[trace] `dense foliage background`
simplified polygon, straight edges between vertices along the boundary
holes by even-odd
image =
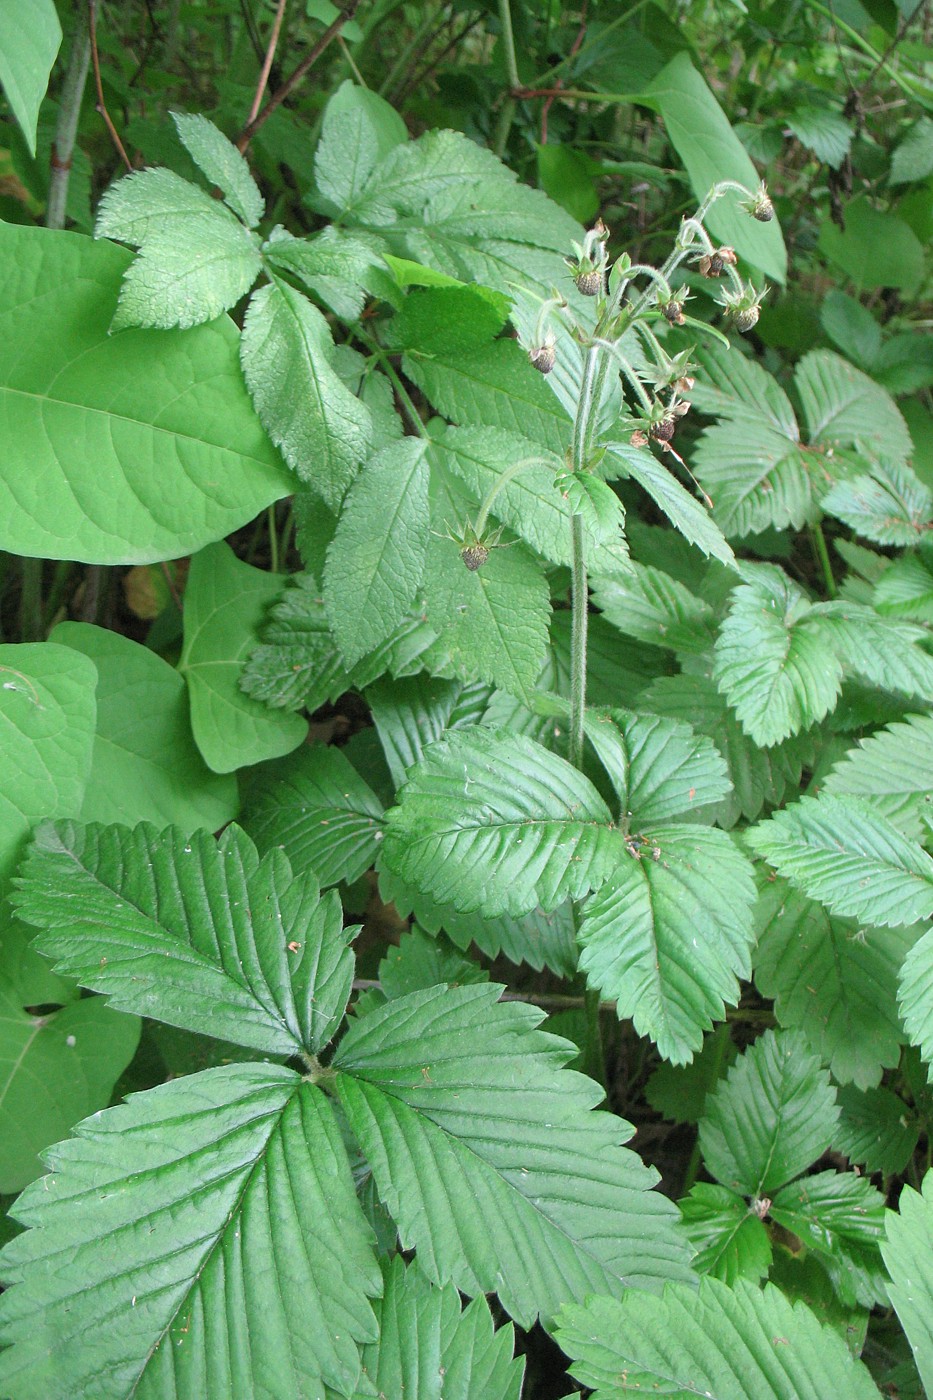
[[[0,1396],[548,1396],[921,1397],[933,1387],[933,657],[932,14],[911,0],[648,2],[159,0],[0,0],[0,1197]]]

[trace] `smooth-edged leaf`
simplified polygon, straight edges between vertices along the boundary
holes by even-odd
[[[885,1199],[867,1179],[855,1173],[827,1171],[803,1178],[780,1189],[771,1202],[770,1214],[775,1221],[796,1236],[808,1250],[816,1254],[829,1274],[842,1301],[850,1306],[857,1303],[867,1308],[887,1302],[879,1246],[884,1235]]]
[[[904,721],[894,723],[857,742],[833,768],[822,783],[822,791],[839,796],[853,796],[867,801],[874,811],[886,817],[906,835],[920,841],[926,833],[920,815],[933,809],[933,715],[908,715]]]
[[[594,1083],[561,1067],[576,1051],[569,1043],[535,1029],[543,1015],[527,1005],[498,1001],[501,986],[484,984],[452,989],[437,987],[392,1001],[351,1025],[335,1056],[338,1095],[406,1248],[415,1248],[418,1265],[435,1283],[451,1282],[470,1295],[495,1289],[507,1311],[526,1326],[538,1315],[551,1319],[563,1302],[598,1290],[614,1293],[629,1285],[657,1287],[661,1279],[686,1273],[686,1249],[670,1203],[648,1190],[655,1178],[632,1153],[619,1147],[631,1133],[623,1120],[591,1111],[603,1093]]]
[[[880,1247],[890,1278],[887,1288],[888,1294],[906,1334],[923,1384],[927,1392],[933,1389],[933,1173],[928,1171],[923,1181],[921,1194],[905,1184],[900,1194],[897,1212],[888,1212],[886,1218],[886,1242]]]
[[[815,349],[803,357],[796,370],[795,383],[802,405],[811,445],[826,449],[864,444],[887,460],[902,460],[912,455],[912,444],[904,419],[890,395],[871,378],[831,351]]]
[[[753,1198],[772,1196],[777,1189],[801,1173],[824,1152],[831,1142],[839,1111],[828,1075],[799,1032],[765,1032],[735,1063],[707,1100],[698,1135],[706,1169],[722,1184]]]
[[[375,167],[396,145],[408,143],[408,133],[402,117],[378,93],[357,86],[348,80],[340,85],[327,102],[319,141],[315,153],[314,170],[317,187],[336,213],[351,209],[362,193]]]
[[[651,497],[679,532],[706,555],[711,556],[730,566],[735,563],[733,552],[708,510],[689,493],[673,475],[649,450],[616,442],[608,445],[608,450],[626,471]]]
[[[639,698],[639,703],[654,712],[682,720],[711,738],[725,759],[733,790],[732,795],[721,801],[715,819],[722,825],[732,827],[741,815],[751,821],[759,815],[764,805],[775,806],[798,788],[803,768],[812,766],[819,746],[814,738],[806,734],[762,750],[748,738],[735,714],[711,680],[702,675],[691,673],[655,679]]]
[[[456,670],[465,679],[480,678],[526,701],[531,697],[547,654],[550,601],[547,580],[532,552],[519,542],[491,550],[485,562],[475,570],[468,569],[455,542],[434,534],[428,544],[425,578],[428,623],[436,631]]]
[[[741,1277],[756,1282],[766,1276],[772,1261],[771,1243],[763,1222],[740,1195],[722,1186],[698,1182],[679,1203],[687,1234],[696,1251],[691,1265],[697,1272],[714,1277],[731,1286]]]
[[[748,977],[751,967],[753,881],[751,867],[726,832],[689,825],[652,828],[643,845],[633,842],[633,854],[625,853],[607,880],[584,904],[578,936],[581,945],[580,968],[606,998],[615,998],[618,1016],[632,1018],[638,1033],[651,1037],[663,1057],[675,1063],[687,1063],[702,1044],[703,1033],[724,1015],[725,1005],[739,1001],[739,976]]]
[[[600,574],[598,561],[592,580],[592,598],[606,619],[623,634],[648,644],[687,654],[704,652],[712,644],[714,633],[714,615],[709,605],[671,575],[653,566],[634,563],[626,576],[606,577]]]
[[[823,907],[777,879],[763,884],[756,912],[758,938],[754,981],[763,995],[774,1000],[776,1017],[781,1026],[801,1030],[808,1044],[830,1068],[839,1084],[852,1082],[863,1089],[879,1084],[883,1069],[897,1065],[903,1036],[897,1012],[897,988],[902,962],[917,939],[916,929],[863,927],[855,921],[830,915]]]
[[[525,1360],[513,1359],[514,1333],[510,1324],[496,1331],[486,1298],[478,1297],[462,1311],[457,1290],[451,1285],[439,1288],[429,1282],[416,1265],[406,1265],[398,1255],[383,1265],[384,1290],[374,1307],[379,1333],[378,1340],[361,1348],[362,1372],[358,1389],[359,1397],[411,1397],[415,1400],[520,1400]]]
[[[261,853],[281,847],[295,870],[311,870],[324,888],[342,881],[353,883],[373,864],[382,836],[382,805],[339,748],[315,744],[262,769],[248,793],[242,823]]]
[[[369,459],[349,488],[332,543],[328,550],[323,583],[324,601],[331,627],[347,666],[351,666],[387,639],[406,614],[422,579],[428,538],[428,470],[422,439],[406,437],[381,449]]]
[[[237,364],[238,332],[228,319],[172,336],[137,330],[108,335],[120,281],[130,258],[124,250],[74,234],[0,224],[0,432],[4,445],[0,470],[0,547],[20,554],[103,563],[138,563],[181,557],[243,525],[292,489],[291,479],[265,435],[241,381]]]
[[[705,200],[711,189],[725,178],[737,181],[752,193],[759,184],[759,175],[712,91],[685,51],[680,52],[660,71],[643,94],[660,113],[670,140],[686,169],[697,200]],[[779,284],[786,280],[787,254],[777,222],[759,223],[737,205],[741,196],[731,190],[713,204],[705,220],[713,235]]]
[[[888,928],[911,924],[933,917],[933,859],[923,848],[858,799],[825,794],[818,799],[806,797],[755,828],[748,836],[753,848],[779,872],[812,898],[821,900],[834,913]]]
[[[429,747],[399,795],[399,805],[389,811],[382,859],[386,868],[436,899],[464,913],[476,910],[489,917],[504,913],[520,917],[539,905],[546,911],[601,884],[625,850],[622,834],[611,827],[611,814],[591,782],[564,760],[524,736],[484,727],[453,731]]]
[[[84,822],[121,822],[131,825],[144,820],[158,824],[218,830],[235,817],[239,804],[235,778],[210,772],[203,761],[192,736],[187,693],[183,678],[156,653],[118,633],[84,623],[63,622],[54,629],[50,639],[90,658],[97,670],[97,719],[90,774],[79,816]]]
[[[298,291],[278,279],[252,296],[244,323],[241,351],[243,373],[260,420],[296,475],[316,491],[335,512],[370,446],[372,427],[369,411],[346,387],[331,365],[334,349],[329,327],[323,315]]]
[[[843,1395],[848,1400],[878,1400],[879,1393],[866,1366],[851,1354],[843,1338],[830,1326],[823,1325],[804,1303],[792,1304],[774,1285],[761,1288],[740,1279],[731,1287],[717,1279],[703,1278],[697,1292],[672,1283],[659,1298],[634,1289],[621,1301],[595,1297],[584,1306],[565,1308],[555,1338],[575,1362],[570,1373],[583,1384],[593,1387],[591,1400],[617,1400],[625,1394],[663,1394],[674,1400],[703,1396],[721,1400],[822,1400]]]
[[[928,533],[933,515],[933,495],[910,468],[899,462],[873,464],[872,473],[836,483],[822,501],[822,510],[842,520],[860,535],[879,544],[911,546],[920,543]]]
[[[62,30],[53,0],[32,0],[27,7],[18,0],[0,0],[0,82],[11,109],[23,133],[31,155],[35,156],[38,113],[48,85],[50,73],[62,40]]]
[[[725,763],[712,741],[677,721],[618,709],[586,716],[586,735],[604,766],[620,801],[623,824],[630,833],[650,832],[656,823],[699,811],[727,796],[731,788]]]
[[[788,128],[806,148],[813,152],[819,160],[838,170],[848,153],[854,134],[852,124],[837,111],[829,107],[808,105],[795,108],[787,119]]]
[[[80,809],[91,767],[96,713],[95,693],[96,671],[91,660],[55,643],[0,644],[0,806],[0,887],[12,873],[23,842],[34,822],[45,817],[76,816]]]
[[[879,1172],[886,1176],[902,1173],[918,1143],[919,1126],[915,1116],[902,1099],[888,1089],[878,1087],[863,1091],[852,1085],[845,1085],[838,1093],[840,1116],[833,1138],[833,1146],[847,1157],[851,1163],[862,1166],[870,1173]]]
[[[137,1017],[116,1013],[99,997],[77,999],[54,1011],[26,1012],[14,982],[0,974],[0,1193],[17,1193],[43,1170],[38,1154],[69,1132],[77,1120],[108,1105],[116,1081],[136,1052],[141,1026]]]
[[[17,1204],[17,1216],[27,1228],[0,1255],[0,1274],[10,1286],[0,1302],[0,1336],[12,1346],[0,1357],[0,1388],[14,1400],[119,1400],[127,1394],[229,1396],[267,1395],[278,1400],[302,1400],[330,1388],[351,1395],[359,1374],[358,1343],[375,1340],[375,1322],[366,1296],[380,1293],[382,1281],[336,1119],[322,1091],[285,1067],[240,1064],[214,1068],[136,1095],[126,1104],[87,1120],[46,1158],[52,1174],[31,1186]]]
[[[264,213],[264,201],[244,157],[233,143],[229,141],[217,127],[201,114],[189,115],[172,111],[171,116],[180,140],[209,182],[221,190],[228,205],[248,228],[254,228]]]
[[[760,746],[771,746],[813,725],[833,709],[842,684],[842,667],[820,630],[810,619],[811,606],[802,590],[775,567],[758,565],[745,583],[735,589],[715,647],[714,678],[748,734]]]
[[[64,822],[41,826],[27,854],[14,898],[18,916],[41,930],[33,946],[53,959],[60,972],[109,995],[115,1006],[271,1054],[293,1055],[327,1046],[340,1022],[350,993],[354,966],[335,895],[321,899],[313,870],[294,876],[286,855],[274,849],[261,860],[249,837],[232,825],[217,842],[205,831],[188,836],[178,828],[81,826]]]
[[[241,562],[226,543],[219,543],[200,552],[192,561],[184,598],[184,643],[179,668],[188,681],[193,734],[206,763],[216,773],[231,772],[240,767],[291,752],[302,742],[308,729],[305,721],[297,716],[267,708],[242,690],[238,683],[243,663],[258,641],[257,633],[265,608],[277,598],[284,579]]]

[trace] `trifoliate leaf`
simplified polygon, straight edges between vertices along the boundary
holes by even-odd
[[[568,1043],[536,1030],[542,1014],[527,1005],[497,1001],[499,985],[481,985],[412,993],[372,1011],[349,1028],[335,1056],[337,1093],[372,1168],[379,1192],[397,1223],[404,1248],[416,1248],[419,1267],[437,1283],[453,1282],[468,1295],[495,1289],[508,1312],[526,1326],[539,1314],[551,1319],[562,1303],[598,1290],[614,1294],[631,1285],[653,1287],[672,1274],[685,1277],[686,1251],[669,1202],[646,1190],[654,1178],[633,1154],[619,1147],[630,1131],[624,1121],[591,1110],[603,1092],[589,1080],[560,1068],[575,1051]]]
[[[172,111],[171,116],[181,142],[210,183],[221,190],[228,205],[248,228],[254,228],[264,213],[264,202],[246,161],[236,146],[225,137],[212,122],[201,114],[189,115]]]
[[[698,1273],[712,1276],[731,1286],[741,1277],[756,1283],[767,1275],[772,1259],[771,1243],[762,1221],[741,1196],[725,1187],[699,1182],[679,1204],[688,1236],[697,1251],[691,1264]]]
[[[838,1114],[835,1091],[826,1072],[799,1033],[766,1031],[732,1066],[727,1076],[708,1097],[698,1135],[706,1168],[722,1184],[753,1198],[771,1197],[778,1188],[800,1174],[825,1151],[831,1141]]]
[[[780,1189],[771,1201],[770,1214],[774,1220],[797,1237],[807,1249],[816,1254],[829,1274],[842,1301],[850,1305],[857,1303],[868,1308],[886,1301],[884,1274],[878,1246],[884,1235],[885,1200],[868,1180],[854,1173],[828,1171],[808,1176]]]
[[[630,849],[597,892],[585,902],[578,935],[581,945],[580,968],[605,997],[616,999],[618,1017],[631,1017],[639,1033],[653,1038],[662,1056],[677,1064],[689,1061],[702,1044],[703,1034],[739,996],[738,976],[749,976],[754,888],[750,865],[725,832],[693,826],[654,827],[644,838],[629,838]]]
[[[802,527],[810,516],[813,506],[813,491],[806,458],[800,444],[760,424],[747,423],[741,419],[729,419],[724,423],[705,430],[691,458],[691,465],[699,481],[713,503],[713,514],[723,533],[730,538],[743,537],[769,528]]]
[[[709,738],[695,734],[686,724],[656,716],[615,709],[586,716],[586,735],[609,776],[621,804],[622,823],[630,833],[642,833],[671,818],[699,812],[725,797],[731,789],[724,760]]]
[[[698,1291],[670,1284],[660,1298],[632,1289],[622,1301],[594,1297],[583,1307],[565,1307],[555,1336],[560,1346],[575,1360],[570,1373],[583,1384],[593,1387],[591,1400],[619,1400],[623,1395],[657,1393],[679,1400],[701,1395],[727,1400],[823,1400],[836,1394],[850,1400],[878,1400],[878,1392],[867,1368],[849,1352],[844,1340],[830,1326],[823,1326],[803,1303],[793,1304],[770,1284],[763,1289],[739,1279],[732,1288],[716,1279],[703,1278]]]
[[[293,1055],[326,1047],[342,1018],[351,987],[354,962],[342,925],[340,906],[334,894],[321,901],[313,871],[295,877],[283,852],[274,849],[261,861],[250,839],[234,825],[216,842],[208,832],[187,835],[177,828],[102,826],[62,822],[41,827],[23,865],[15,902],[20,917],[42,930],[33,943],[64,974],[109,995],[114,1006],[272,1054]]]
[[[930,635],[924,628],[900,619],[880,617],[871,607],[838,601],[813,605],[811,617],[844,666],[863,680],[884,690],[933,699],[933,657],[921,645]]]
[[[933,859],[917,844],[858,799],[825,794],[818,799],[807,797],[755,828],[748,836],[753,848],[810,897],[821,900],[832,912],[886,927],[908,925],[933,917]]]
[[[622,834],[611,827],[611,814],[591,782],[564,760],[523,736],[485,727],[452,732],[428,748],[400,794],[399,805],[389,812],[382,858],[386,868],[438,900],[466,913],[475,909],[487,916],[526,914],[540,904],[546,911],[601,884],[625,850]]]
[[[880,1249],[891,1280],[888,1286],[888,1294],[910,1343],[920,1376],[927,1391],[933,1390],[933,1174],[928,1170],[922,1185],[922,1194],[905,1185],[901,1191],[897,1212],[888,1212],[886,1219],[886,1241]]]
[[[72,1139],[49,1152],[50,1175],[33,1184],[17,1203],[17,1218],[30,1228],[7,1246],[0,1261],[0,1272],[9,1286],[0,1303],[0,1334],[11,1347],[0,1356],[0,1388],[16,1400],[98,1400],[105,1395],[272,1395],[292,1400],[323,1394],[325,1384],[344,1396],[353,1393],[359,1374],[358,1344],[376,1339],[376,1325],[367,1297],[380,1293],[382,1283],[337,1121],[322,1091],[285,1067],[237,1064],[175,1080],[83,1122]]]
[[[903,1036],[897,1012],[897,987],[901,965],[917,937],[916,930],[872,928],[829,914],[823,907],[790,887],[784,879],[771,880],[763,884],[756,911],[758,942],[755,964],[755,982],[763,995],[774,1000],[776,1017],[782,1026],[801,1030],[808,1044],[831,1069],[838,1083],[853,1082],[863,1089],[879,1084],[883,1068],[897,1065]]]
[[[707,347],[698,352],[697,361],[700,372],[690,392],[690,401],[704,413],[726,417],[749,428],[762,427],[790,441],[799,441],[799,430],[790,400],[775,379],[753,358],[717,347]]]

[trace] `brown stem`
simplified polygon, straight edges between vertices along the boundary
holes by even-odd
[[[268,101],[262,111],[245,127],[236,144],[241,153],[245,153],[254,135],[288,96],[355,13],[361,0],[347,0],[346,7],[323,33],[306,56]]]
[[[269,40],[258,81],[256,90],[247,121],[247,126],[254,122],[258,114],[269,76],[283,21],[287,0],[279,0]]]
[[[88,0],[88,17],[91,48],[91,56],[97,99],[97,110],[104,121],[113,143],[128,171],[132,172],[133,168],[120,137],[111,119],[104,100],[96,33],[97,0]]]

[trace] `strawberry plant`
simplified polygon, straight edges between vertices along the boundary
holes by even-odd
[[[45,217],[2,222],[0,536],[14,587],[0,600],[4,783],[0,811],[0,1189],[9,1197],[0,1262],[0,1396],[540,1397],[658,1392],[772,1400],[921,1393],[933,1386],[929,1065],[933,1062],[933,758],[929,475],[857,303],[831,303],[832,335],[784,368],[757,335],[788,266],[779,208],[685,48],[654,69],[637,98],[662,121],[693,194],[660,243],[574,214],[582,168],[538,151],[539,189],[504,163],[526,119],[514,24],[539,22],[504,0],[491,24],[508,81],[493,133],[432,125],[364,82],[395,7],[308,5],[309,57],[262,105],[289,7],[274,5],[250,115],[236,122],[171,95],[156,160],[131,161],[108,113],[99,7],[69,17]],[[30,154],[62,28],[49,0],[23,30],[0,11],[0,81]],[[88,68],[128,172],[98,179],[93,226],[81,231],[68,174]],[[332,82],[295,150],[291,92],[330,44]],[[216,15],[191,6],[191,77]],[[418,30],[385,78],[390,93],[419,54]]]

